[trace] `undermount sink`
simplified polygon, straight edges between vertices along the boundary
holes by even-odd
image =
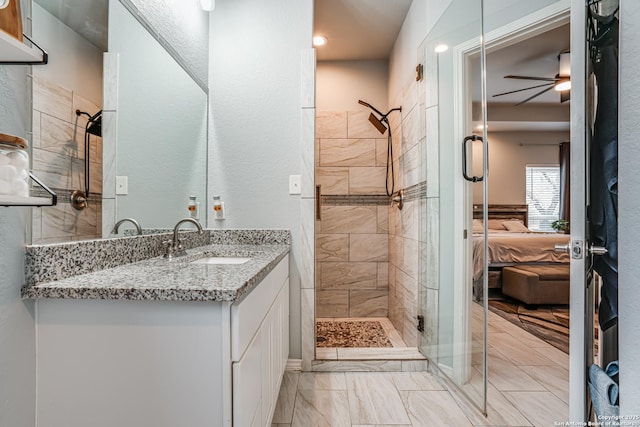
[[[234,264],[236,265],[243,264],[249,261],[251,258],[244,257],[226,256],[209,256],[211,257],[206,257],[196,260],[191,263],[196,264]]]

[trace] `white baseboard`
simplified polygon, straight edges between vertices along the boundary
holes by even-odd
[[[286,365],[285,370],[288,371],[301,371],[302,369],[302,359],[288,359]]]

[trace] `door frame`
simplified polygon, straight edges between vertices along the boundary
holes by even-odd
[[[455,208],[453,213],[456,226],[454,237],[454,259],[459,267],[454,268],[454,313],[462,314],[454,317],[453,340],[453,372],[457,374],[453,381],[459,384],[463,383],[471,376],[471,356],[472,352],[471,327],[472,315],[471,311],[472,287],[468,285],[472,279],[471,259],[472,255],[472,239],[464,239],[463,233],[471,223],[471,188],[461,176],[462,150],[454,150],[454,165],[459,170],[454,187]],[[531,14],[485,34],[485,49],[487,53],[506,47],[571,22],[573,28],[574,19],[571,15],[571,0],[561,0]],[[455,143],[461,142],[468,132],[471,115],[470,83],[469,78],[471,74],[468,68],[468,61],[472,55],[480,53],[481,41],[476,38],[453,47],[453,77],[454,85],[453,104],[455,116],[464,119],[455,121],[454,134]],[[576,327],[576,333],[571,333],[571,352],[584,348],[584,334],[579,332],[581,328]],[[574,400],[575,388],[579,380],[575,379],[572,371],[570,387],[570,408],[575,406]],[[584,303],[575,306],[572,298],[571,313],[584,313]],[[575,114],[572,108],[571,117],[572,142],[574,140]],[[487,327],[485,318],[484,348],[486,364]],[[574,266],[572,261],[571,271],[572,295],[574,290]],[[580,380],[582,393],[584,395],[584,372]],[[580,105],[580,98],[571,94],[575,104]],[[572,314],[570,322],[572,329],[577,321]],[[572,55],[572,76],[574,68],[574,58],[582,55]],[[571,45],[574,46],[574,31],[571,30]],[[572,209],[572,224],[574,220],[573,215],[579,213]],[[584,282],[584,269],[581,270],[582,282]],[[573,184],[574,169],[572,163],[572,188]],[[579,338],[583,344],[578,343]]]

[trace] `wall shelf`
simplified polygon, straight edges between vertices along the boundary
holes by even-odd
[[[10,35],[0,30],[0,64],[32,65],[41,64],[47,64],[48,60],[48,54],[28,37],[24,35],[25,38],[33,44],[31,48]]]
[[[0,206],[51,206],[51,198],[41,197],[24,197],[14,196],[0,195]]]
[[[57,195],[34,175],[30,171],[29,177],[36,183],[43,188],[46,192],[50,194],[52,198],[44,197],[32,197],[18,196],[0,195],[0,206],[8,207],[11,206],[31,206],[35,207],[52,206],[57,205]]]

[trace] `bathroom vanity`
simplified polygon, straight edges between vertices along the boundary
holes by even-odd
[[[288,354],[289,336],[289,245],[255,245],[213,244],[190,249],[187,256],[169,260],[159,257],[59,280],[28,285],[23,290],[23,298],[36,298],[37,348],[37,427],[188,426],[270,426]]]

